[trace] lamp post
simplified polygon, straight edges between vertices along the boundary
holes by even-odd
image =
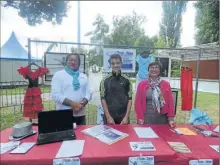
[[[78,32],[77,33],[78,39],[77,43],[78,41],[78,51],[79,51],[81,39],[80,41],[81,37],[80,39],[80,0],[76,1],[78,2],[77,6],[78,16]]]

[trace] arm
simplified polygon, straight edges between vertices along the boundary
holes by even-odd
[[[168,103],[168,109],[169,107],[168,114],[168,120],[174,120],[175,115],[174,104],[172,92],[169,82],[168,84],[168,99],[167,97]]]
[[[105,113],[106,117],[109,117],[110,115],[107,104],[105,100],[105,98],[107,94],[107,92],[105,82],[103,79],[100,84],[100,91],[101,103],[104,110],[104,115]]]
[[[89,81],[88,83],[87,81],[86,87],[85,91],[86,89],[86,94],[81,103],[84,105],[82,106],[86,106],[89,101],[91,100],[92,96],[90,89]]]
[[[142,91],[141,87],[141,83],[139,83],[136,94],[134,108],[135,106],[135,111],[137,119],[138,120],[144,120],[144,117],[143,112],[141,106],[142,108],[142,102],[141,98],[142,92],[140,91]]]
[[[127,119],[130,115],[130,113],[132,105],[132,92],[133,94],[132,89],[132,84],[128,78],[127,93],[128,91],[128,99],[129,99],[127,107],[126,115]]]

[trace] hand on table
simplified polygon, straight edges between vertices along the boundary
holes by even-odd
[[[175,128],[175,121],[174,120],[170,120],[169,123],[170,127]]]
[[[128,124],[128,117],[125,116],[121,122],[120,124],[122,125],[127,124]]]
[[[111,124],[111,125],[115,124],[115,123],[112,117],[110,116],[108,116],[107,119],[107,124]]]
[[[144,124],[144,120],[140,119],[138,119],[137,122],[139,124]]]

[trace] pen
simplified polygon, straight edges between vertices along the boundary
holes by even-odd
[[[175,134],[176,132],[174,130],[170,129],[170,131],[174,132]]]

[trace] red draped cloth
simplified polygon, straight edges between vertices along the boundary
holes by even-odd
[[[213,159],[213,165],[219,165],[219,153],[212,149],[209,145],[219,145],[219,137],[206,137],[198,133],[194,136],[186,135],[178,135],[170,131],[170,127],[167,125],[112,125],[112,127],[116,129],[125,133],[129,134],[129,136],[111,145],[108,145],[96,139],[86,135],[81,132],[82,130],[92,126],[78,126],[75,132],[78,140],[85,140],[85,146],[84,144],[83,154],[79,157],[82,165],[128,165],[128,161],[129,157],[134,156],[140,156],[141,153],[144,156],[154,156],[155,160],[155,165],[189,165],[189,160],[200,159]],[[52,165],[55,157],[62,143],[63,142],[58,142],[42,145],[36,145],[30,150],[25,154],[11,154],[8,152],[1,155],[1,165]],[[129,142],[142,142],[145,141],[151,141],[157,151],[145,151],[141,152],[137,151],[132,151],[130,147]],[[138,137],[134,130],[134,127],[151,127],[154,131],[160,138],[148,138],[150,139],[138,138]],[[192,153],[177,153],[169,146],[167,142],[182,142],[189,148]],[[8,138],[11,134],[13,128],[9,128],[0,132],[0,142],[9,142]],[[21,140],[21,144],[24,142],[36,142],[37,138],[37,134],[29,137]],[[210,126],[199,126],[202,128],[208,130],[214,130],[216,127],[216,125],[212,125]],[[190,129],[192,128],[188,125],[176,125],[183,128],[186,127]],[[38,131],[37,127],[33,127],[34,130]]]
[[[183,111],[190,111],[192,109],[193,97],[193,81],[192,70],[188,68],[183,67],[181,68],[180,83],[181,97],[182,101],[181,108]]]

